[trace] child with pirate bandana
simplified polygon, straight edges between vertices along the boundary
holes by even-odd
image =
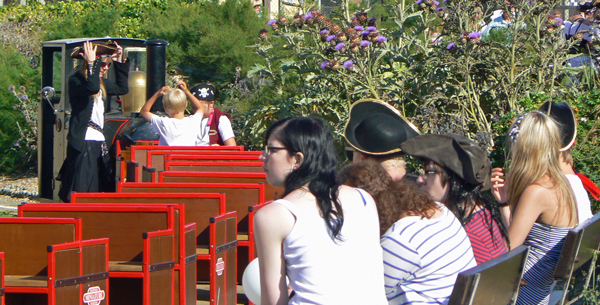
[[[205,109],[204,114],[204,119],[202,120],[201,127],[202,132],[200,132],[196,143],[197,146],[212,146],[216,145],[233,146],[237,145],[231,124],[232,120],[230,114],[225,113],[214,107],[216,88],[212,83],[201,83],[193,86],[190,90],[193,95],[199,100]]]

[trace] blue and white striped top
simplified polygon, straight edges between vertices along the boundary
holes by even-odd
[[[466,233],[459,221],[444,205],[437,203],[443,211],[442,217],[428,219],[417,216],[411,216],[400,219],[385,233],[381,240],[383,251],[386,296],[389,304],[446,304],[452,292],[458,273],[476,266],[471,245]]]
[[[528,305],[541,304],[548,304],[551,287],[553,283],[553,274],[564,244],[565,238],[571,228],[566,228],[554,227],[546,224],[534,223],[530,231],[523,244],[530,246],[530,251],[526,263],[523,280],[528,284],[520,288],[517,300],[517,304],[524,304]]]

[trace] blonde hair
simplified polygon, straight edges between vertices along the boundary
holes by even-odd
[[[548,116],[538,111],[533,111],[515,121],[507,138],[508,150],[510,154],[510,163],[507,178],[507,199],[513,213],[525,189],[529,186],[545,176],[549,177],[557,196],[558,204],[558,212],[555,218],[564,212],[568,211],[571,223],[577,224],[577,208],[570,184],[562,172],[559,163],[559,152],[561,145],[559,130],[555,122]]]
[[[170,89],[163,97],[163,105],[165,108],[175,112],[183,112],[187,105],[187,98],[184,92],[180,89]]]

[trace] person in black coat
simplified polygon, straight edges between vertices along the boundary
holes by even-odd
[[[71,191],[82,192],[94,192],[105,191],[111,179],[107,162],[109,158],[103,130],[104,122],[104,100],[107,95],[123,95],[128,93],[128,82],[129,62],[122,62],[123,48],[116,43],[94,43],[86,41],[82,48],[76,48],[70,57],[81,59],[80,68],[69,77],[68,84],[69,101],[72,109],[68,136],[67,156],[57,178],[61,183],[58,197],[65,202],[70,202],[70,195]],[[103,78],[112,64],[114,64],[116,78],[114,82]]]

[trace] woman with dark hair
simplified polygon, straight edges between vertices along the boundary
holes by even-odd
[[[488,191],[491,187],[491,165],[486,153],[471,140],[463,136],[457,135],[439,135],[429,134],[414,138],[402,144],[402,149],[406,153],[424,161],[423,172],[417,180],[435,200],[444,204],[453,212],[463,225],[470,239],[475,257],[478,264],[482,263],[507,252],[508,232],[502,220],[502,214],[492,196]]]
[[[268,128],[266,148],[261,156],[268,183],[285,189],[283,197],[266,206],[257,212],[254,225],[261,281],[261,304],[385,304],[382,255],[379,243],[379,226],[376,207],[371,196],[364,191],[341,185],[336,181],[336,167],[338,163],[333,137],[327,125],[321,119],[306,117],[282,119]],[[293,297],[289,297],[286,275],[294,292]]]
[[[476,265],[469,240],[462,226],[455,216],[444,205],[437,203],[411,179],[402,179],[398,181],[392,181],[381,166],[374,162],[360,162],[348,166],[341,171],[340,178],[348,185],[363,188],[373,194],[380,217],[381,243],[383,250],[386,294],[389,304],[437,303],[441,304],[446,303],[451,294],[458,274]]]

